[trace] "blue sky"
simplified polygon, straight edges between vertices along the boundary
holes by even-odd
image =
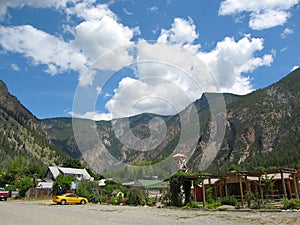
[[[229,92],[237,94],[247,94],[254,90],[268,86],[285,76],[300,65],[300,9],[299,0],[271,0],[267,1],[255,0],[200,0],[178,1],[172,0],[161,1],[121,0],[100,1],[94,0],[12,0],[0,2],[0,79],[6,83],[10,91],[14,95],[38,118],[61,117],[75,116],[100,120],[129,116],[145,112],[164,114],[173,114],[181,110],[192,102],[201,97],[203,92]]]

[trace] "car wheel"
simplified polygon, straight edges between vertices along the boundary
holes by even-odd
[[[85,200],[81,200],[80,203],[81,204],[83,205],[87,203],[86,202]]]
[[[65,205],[66,204],[66,200],[61,200],[61,205]]]

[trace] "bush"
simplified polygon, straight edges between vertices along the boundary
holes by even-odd
[[[131,188],[128,193],[128,195],[126,203],[130,205],[139,205],[143,203],[143,197],[140,192],[139,189]]]
[[[221,207],[221,202],[219,201],[214,201],[212,202],[208,204],[207,204],[206,208],[211,209],[215,209],[219,207],[220,205]]]
[[[285,197],[282,201],[283,205],[283,208],[286,209],[300,209],[300,200],[294,199],[289,200],[286,198]]]
[[[206,200],[208,204],[209,204],[214,202],[213,195],[213,188],[211,187],[207,189],[206,190]]]
[[[151,206],[155,206],[157,202],[157,197],[147,197],[146,200],[146,205]]]
[[[27,176],[25,176],[20,180],[16,181],[15,184],[16,188],[20,191],[19,192],[20,197],[25,197],[25,195],[28,189],[34,187],[35,185],[35,184],[32,178]]]
[[[236,206],[238,203],[237,199],[235,197],[231,196],[232,197],[224,197],[220,199],[221,206],[222,205],[229,205]]]
[[[111,196],[110,200],[110,204],[115,205],[119,204],[119,201],[118,197],[114,196]]]

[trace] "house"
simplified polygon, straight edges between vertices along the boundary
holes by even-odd
[[[167,183],[160,180],[150,180],[138,179],[140,180],[129,182],[130,183],[125,183],[121,184],[125,187],[130,188],[139,188],[142,193],[146,193],[151,197],[160,197],[163,191],[163,188],[166,184]]]
[[[84,180],[88,180],[93,181],[94,179],[94,178],[90,176],[86,169],[71,168],[63,167],[49,166],[44,176],[44,179],[47,179],[56,180],[57,176],[61,174],[65,176],[70,175],[74,176],[78,181]]]

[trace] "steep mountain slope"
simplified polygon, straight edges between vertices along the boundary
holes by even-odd
[[[54,143],[74,157],[84,157],[89,165],[95,164],[100,165],[107,164],[107,159],[97,157],[100,153],[107,152],[113,157],[120,162],[132,165],[146,165],[158,163],[173,155],[176,148],[180,151],[193,151],[196,147],[198,140],[198,133],[192,132],[195,130],[202,132],[206,131],[208,122],[210,117],[210,103],[217,101],[220,97],[224,98],[225,103],[228,104],[241,97],[240,96],[229,94],[206,93],[198,100],[189,106],[179,114],[172,116],[163,116],[147,113],[127,118],[118,119],[110,121],[103,121],[95,122],[87,120],[76,119],[75,123],[80,123],[79,127],[83,132],[76,138],[80,140],[81,152],[80,152],[74,137],[72,122],[72,118],[58,118],[41,120],[53,143]],[[198,127],[193,127],[197,124],[193,122],[193,117],[191,113],[193,106],[199,121]],[[160,130],[162,127],[162,120],[165,125],[165,136],[161,139],[155,134],[161,134]],[[92,127],[96,127],[97,136],[93,138],[93,133],[91,133]],[[159,168],[153,172],[157,175],[164,172]],[[123,171],[122,177],[129,174]],[[159,144],[155,143],[159,139]],[[128,121],[128,127],[125,125]],[[187,124],[187,128],[183,127]],[[136,141],[136,138],[141,141]],[[183,132],[185,135],[181,136]]]
[[[100,151],[107,149],[110,154],[118,160],[130,164],[148,163],[153,164],[161,161],[174,152],[175,147],[180,144],[179,148],[184,149],[195,141],[192,136],[186,136],[183,142],[179,140],[183,127],[182,120],[192,123],[191,109],[192,105],[196,108],[200,120],[199,138],[196,142],[193,155],[189,160],[188,166],[190,170],[195,171],[201,170],[201,161],[205,152],[209,157],[210,151],[218,151],[214,161],[206,170],[213,172],[220,172],[235,169],[254,169],[261,166],[266,167],[300,167],[300,69],[297,69],[283,79],[272,85],[244,96],[240,96],[229,94],[220,94],[206,93],[198,100],[189,106],[179,114],[174,116],[160,116],[148,113],[128,118],[110,121],[91,122],[83,120],[82,125],[86,131],[95,125],[97,134],[102,144],[98,149],[91,149],[89,160],[96,162],[99,158],[94,157]],[[61,118],[45,120],[43,122],[47,131],[54,142],[69,152],[72,156],[81,157],[73,135],[71,119]],[[133,143],[124,144],[120,139],[130,140],[128,131],[122,125],[117,133],[113,125],[123,120],[129,120],[130,131],[137,137],[146,141],[152,133],[158,131],[160,126],[159,121],[154,122],[153,119],[158,117],[165,122],[166,128],[166,135],[159,145],[149,151],[143,151],[144,145],[142,144],[137,147],[142,151],[137,151],[127,146]],[[213,103],[224,117],[225,129],[224,139],[215,141],[214,145],[222,148],[206,150],[207,146],[211,137],[211,132],[218,129],[212,124],[210,107]],[[220,96],[224,97],[226,108],[225,113],[218,109],[218,100]],[[154,130],[148,129],[151,122]],[[88,140],[89,145],[96,140]],[[103,163],[100,159],[99,164]]]
[[[45,165],[49,165],[59,163],[66,155],[55,146],[51,144],[47,136],[47,134],[41,127],[40,121],[30,112],[13,96],[9,92],[5,84],[0,80],[0,167],[6,167],[9,159],[14,159],[21,156],[25,157],[28,161],[28,163],[35,164],[40,166]]]
[[[300,167],[300,72],[299,68],[278,82],[266,88],[256,91],[233,102],[227,106],[227,119],[226,117],[227,127],[225,137],[222,144],[222,148],[213,164],[209,167],[213,171],[222,171],[231,169],[235,167],[239,167],[243,169],[254,169],[261,166],[266,167],[270,167],[274,166],[281,167]]]

